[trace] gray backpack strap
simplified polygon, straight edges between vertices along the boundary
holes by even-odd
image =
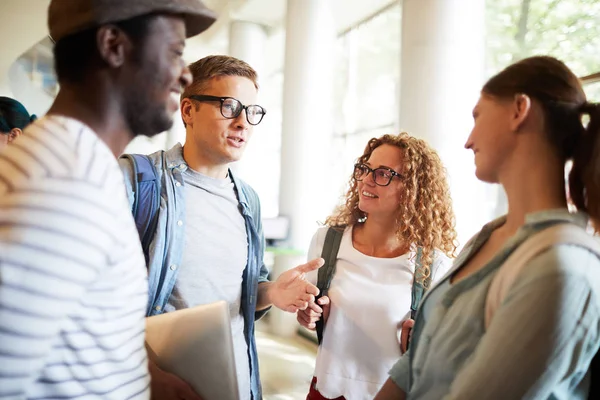
[[[318,276],[317,285],[319,292],[317,299],[327,294],[336,269],[337,256],[345,228],[345,226],[341,226],[339,227],[332,227],[328,228],[325,239],[321,255],[325,262],[323,266],[318,271]],[[318,343],[321,344],[323,336],[324,324],[322,317],[316,324],[316,328]]]
[[[415,277],[413,281],[412,289],[411,294],[411,319],[415,319],[418,307],[425,291],[424,287],[421,283],[417,282],[416,276],[416,272],[422,267],[422,248],[418,246],[417,251],[415,265]]]
[[[427,290],[422,283],[417,282],[416,275],[412,286],[411,299],[411,319],[415,320],[417,311],[423,296]],[[427,287],[429,287],[433,277],[436,273],[439,263],[435,263],[433,260],[430,266],[430,272],[429,276],[425,281]],[[415,276],[417,271],[422,267],[422,248],[418,246],[417,251],[415,265]]]

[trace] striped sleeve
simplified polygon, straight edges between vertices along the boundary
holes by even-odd
[[[101,269],[107,265],[108,249],[118,245],[109,228],[103,221],[112,220],[101,205],[104,197],[98,188],[86,182],[77,180],[45,178],[23,184],[9,185],[12,189],[0,194],[0,398],[21,398],[29,384],[38,378],[49,352],[56,343],[61,327],[67,318],[79,304],[88,285],[95,281]],[[11,180],[4,174],[5,181]]]

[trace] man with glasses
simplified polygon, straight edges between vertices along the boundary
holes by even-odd
[[[147,156],[156,170],[156,179],[160,184],[160,205],[156,217],[156,229],[150,228],[151,241],[141,229],[140,233],[148,261],[150,290],[148,316],[187,308],[220,300],[229,302],[236,363],[241,399],[262,399],[254,335],[254,322],[272,305],[289,312],[305,309],[318,293],[317,287],[304,280],[304,273],[321,267],[323,260],[317,259],[288,271],[273,282],[267,280],[268,272],[263,263],[264,248],[259,199],[253,189],[230,172],[229,164],[240,159],[254,128],[266,116],[266,109],[256,104],[258,88],[256,72],[245,62],[228,56],[209,56],[189,65],[194,80],[181,96],[180,108],[186,131],[185,146],[178,144],[166,152],[161,151]],[[139,193],[140,168],[133,157],[125,156],[119,161],[126,177],[128,194],[134,210],[144,206],[144,196]],[[137,216],[138,227],[147,226],[154,215],[148,215],[145,222]]]

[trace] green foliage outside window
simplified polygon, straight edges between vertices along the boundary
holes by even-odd
[[[486,0],[486,38],[487,46],[486,57],[487,75],[490,76],[509,64],[522,58],[533,55],[549,55],[562,59],[580,78],[600,71],[600,0]],[[600,101],[600,83],[586,85],[586,91],[590,100]]]

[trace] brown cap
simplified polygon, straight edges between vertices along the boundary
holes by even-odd
[[[94,27],[127,20],[140,16],[153,13],[181,15],[185,19],[186,29],[186,37],[194,36],[209,28],[217,16],[199,0],[51,0],[48,11],[48,26],[50,35],[55,42],[65,37]]]

